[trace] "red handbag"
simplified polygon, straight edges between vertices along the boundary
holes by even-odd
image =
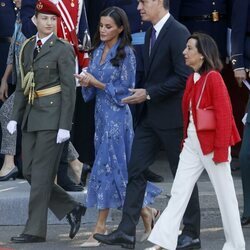
[[[199,108],[200,103],[205,87],[208,75],[212,72],[209,72],[206,77],[204,82],[200,96],[196,106],[196,127],[197,131],[214,130],[216,129],[216,121],[214,111],[214,107],[212,106],[207,107],[202,109],[203,108]]]

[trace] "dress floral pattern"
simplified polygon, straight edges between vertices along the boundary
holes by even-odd
[[[128,179],[127,168],[128,161],[130,157],[130,153],[134,134],[132,124],[132,118],[129,106],[121,102],[121,99],[130,95],[129,88],[133,88],[135,83],[135,71],[136,63],[133,51],[130,47],[125,47],[126,56],[118,67],[113,66],[110,61],[115,56],[119,41],[109,50],[104,63],[100,64],[101,59],[104,48],[103,43],[95,50],[88,71],[97,79],[106,85],[104,91],[93,87],[83,87],[82,92],[83,96],[86,102],[96,97],[95,112],[95,159],[88,185],[87,200],[87,207],[95,207],[99,209],[112,208],[122,208],[125,197],[127,180]],[[152,184],[149,184],[147,190],[144,203],[147,204],[152,202],[154,197],[162,191]]]

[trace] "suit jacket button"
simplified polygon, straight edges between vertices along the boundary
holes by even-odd
[[[53,101],[51,101],[50,104],[53,104]]]

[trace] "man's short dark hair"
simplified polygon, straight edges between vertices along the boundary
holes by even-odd
[[[169,10],[169,0],[163,0],[163,5],[165,9]]]

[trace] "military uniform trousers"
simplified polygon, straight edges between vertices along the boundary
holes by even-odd
[[[69,194],[56,184],[54,182],[63,149],[64,143],[56,144],[57,130],[50,130],[30,132],[23,130],[22,139],[23,170],[23,176],[27,179],[31,186],[30,194],[28,219],[23,233],[46,238],[48,207],[54,214],[60,220],[78,204],[75,200],[73,200]]]

